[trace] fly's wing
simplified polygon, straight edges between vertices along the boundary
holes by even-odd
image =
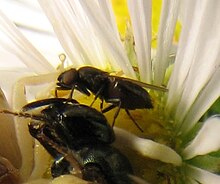
[[[117,84],[117,87],[114,88],[115,93],[117,94],[121,101],[121,107],[126,109],[129,110],[139,109],[146,108],[148,109],[153,108],[153,103],[152,105],[151,97],[147,91],[141,86],[128,80],[124,80],[123,78],[115,78],[115,84]]]
[[[132,79],[123,77],[114,76],[114,77],[124,81],[127,81],[138,85],[142,87],[154,90],[165,92],[169,91],[168,90],[167,88],[162,86],[158,86],[151,84],[146,83]]]

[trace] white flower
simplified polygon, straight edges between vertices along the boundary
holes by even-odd
[[[197,183],[212,184],[220,183],[219,168],[220,134],[218,133],[220,128],[220,119],[218,115],[208,118],[203,123],[199,120],[219,97],[220,93],[220,70],[219,66],[220,62],[219,56],[220,50],[220,2],[212,0],[197,0],[193,1],[187,0],[183,1],[177,0],[171,1],[167,0],[163,1],[156,53],[153,57],[151,45],[152,38],[151,31],[152,2],[148,0],[127,0],[134,38],[136,58],[131,61],[137,64],[141,81],[160,85],[167,85],[169,91],[163,95],[152,91],[152,95],[156,102],[155,109],[147,115],[151,116],[156,126],[161,125],[158,131],[152,136],[153,140],[141,138],[115,127],[117,138],[116,144],[126,145],[148,159],[144,165],[152,171],[149,178],[144,179],[149,182],[160,183]],[[111,5],[108,0],[80,1],[38,0],[41,6],[53,27],[54,31],[70,62],[72,67],[79,67],[83,65],[89,65],[114,71],[122,71],[126,76],[138,79],[129,58],[120,39]],[[42,78],[46,82],[55,81],[57,75],[55,68],[50,63],[18,30],[6,17],[1,11],[0,14],[0,29],[7,40],[1,39],[0,45],[23,62],[26,67],[25,72],[38,75],[45,74]],[[28,140],[23,140],[20,130],[25,130],[25,137],[29,137],[26,124],[17,122],[16,131],[23,161],[18,164],[23,180],[39,178],[46,171],[38,168],[47,168],[46,158],[43,159],[36,154],[46,154],[35,146],[35,156],[31,147],[32,141],[31,136]],[[182,29],[179,41],[176,46],[175,58],[171,60],[170,55],[174,47],[173,38],[178,17],[180,18]],[[17,110],[26,103],[24,99],[18,99],[13,109]],[[16,85],[24,85],[25,79],[21,79]],[[30,83],[41,84],[33,79]],[[0,79],[3,87],[5,83],[4,79]],[[19,76],[23,76],[23,73],[15,73]],[[10,75],[17,78],[11,71]],[[7,158],[14,164],[13,159]],[[5,156],[2,150],[0,155]],[[35,167],[32,172],[33,163]],[[171,76],[168,74],[172,70]],[[5,76],[9,76],[7,71]],[[58,55],[55,51],[54,55]]]

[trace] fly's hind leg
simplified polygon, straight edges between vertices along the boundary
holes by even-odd
[[[117,107],[117,109],[115,113],[113,118],[112,127],[114,127],[115,122],[117,117],[118,117],[121,107],[121,100],[119,99],[110,99],[105,101],[108,103],[113,103],[111,105],[102,110],[102,113],[108,112],[109,111],[116,107]]]
[[[97,99],[102,92],[103,92],[105,85],[102,85],[102,86],[95,95],[95,97],[90,106],[91,107]],[[100,107],[101,107],[101,111],[102,109],[103,103],[103,99],[102,102],[102,103]]]
[[[125,109],[125,110],[127,114],[136,126],[142,133],[143,131],[143,130],[138,123],[137,123],[128,110],[129,109]]]
[[[119,99],[109,99],[111,100],[106,100],[106,102],[111,103],[113,103],[107,107],[106,108],[102,110],[102,113],[108,112],[109,111],[116,107],[117,107],[117,109],[114,115],[112,126],[113,128],[115,123],[117,117],[118,117],[121,107],[121,100]],[[142,133],[143,131],[143,130],[138,123],[137,123],[128,110],[129,109],[125,109],[125,110],[127,114],[136,126]]]

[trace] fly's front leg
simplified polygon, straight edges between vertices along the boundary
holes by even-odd
[[[104,100],[102,98],[101,100],[100,107],[101,111],[103,111],[103,104]]]
[[[74,92],[75,86],[73,86],[70,93],[68,98],[71,99],[73,98],[73,94]]]

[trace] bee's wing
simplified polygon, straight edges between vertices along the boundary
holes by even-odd
[[[73,99],[59,98],[47,98],[49,99],[44,99],[36,101],[29,103],[22,107],[21,112],[25,112],[33,109],[45,106],[57,103],[68,102],[77,103],[75,104],[79,103],[77,101]]]
[[[128,81],[138,85],[142,87],[150,89],[155,90],[166,92],[169,90],[167,88],[162,86],[158,86],[151,84],[146,83],[139,81],[133,79],[120,77],[122,80]]]

